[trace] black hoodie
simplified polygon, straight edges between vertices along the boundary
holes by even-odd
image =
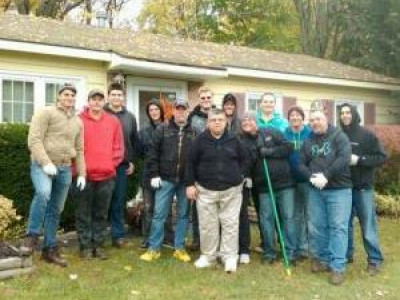
[[[376,136],[371,132],[360,125],[360,117],[355,107],[346,103],[340,106],[340,112],[343,107],[349,107],[352,115],[352,120],[350,125],[346,126],[340,121],[342,129],[349,139],[352,147],[352,154],[358,155],[359,159],[357,165],[351,167],[351,178],[355,189],[373,189],[375,168],[381,166],[386,161],[387,156],[382,146]]]
[[[235,96],[231,93],[227,93],[223,98],[222,105],[222,109],[227,102],[231,102],[235,105],[235,110],[234,114],[231,119],[227,121],[227,127],[228,131],[238,136],[241,134],[241,122],[237,115],[237,100]]]

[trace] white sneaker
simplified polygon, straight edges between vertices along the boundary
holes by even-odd
[[[225,260],[225,272],[230,273],[236,272],[237,266],[237,257],[230,257]]]
[[[213,262],[208,259],[207,256],[203,255],[199,255],[201,256],[196,260],[194,264],[196,268],[207,268],[213,266]]]
[[[250,258],[249,254],[240,254],[239,259],[239,263],[242,264],[249,264],[250,262]]]

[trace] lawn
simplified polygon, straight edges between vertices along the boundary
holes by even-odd
[[[205,270],[196,270],[192,263],[186,264],[175,261],[171,256],[171,249],[164,248],[161,259],[153,263],[141,262],[138,257],[142,251],[138,249],[140,238],[134,238],[130,247],[125,250],[109,249],[111,257],[108,261],[80,261],[75,246],[64,252],[70,262],[70,268],[61,268],[43,263],[36,256],[37,269],[34,275],[0,282],[0,299],[58,300],[65,299],[71,300],[98,299],[124,299],[128,300],[145,299],[175,300],[184,299],[190,300],[229,299],[288,299],[292,300],[357,299],[400,299],[400,231],[400,220],[380,219],[382,247],[385,255],[385,263],[383,271],[376,277],[369,277],[365,271],[365,255],[360,243],[359,234],[357,234],[357,250],[354,263],[349,266],[345,283],[338,287],[330,285],[327,281],[327,274],[310,274],[310,261],[305,261],[296,266],[290,279],[285,274],[281,264],[272,266],[260,265],[260,255],[252,252],[252,261],[249,265],[241,266],[236,274],[225,274],[221,265]]]

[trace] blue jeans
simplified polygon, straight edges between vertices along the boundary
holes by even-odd
[[[117,167],[116,172],[115,185],[112,196],[110,206],[110,210],[111,236],[113,240],[125,237],[124,222],[124,218],[125,200],[127,188],[128,180],[128,176],[126,175],[126,171],[130,165],[123,163]]]
[[[295,202],[294,198],[295,190],[294,188],[286,188],[281,190],[275,191],[276,204],[280,219],[282,232],[284,240],[286,253],[289,260],[294,260],[296,240],[295,213]],[[264,253],[263,258],[269,260],[273,260],[277,258],[276,239],[276,226],[271,199],[269,193],[263,193],[259,195],[260,209],[260,222],[263,235],[263,247]]]
[[[332,271],[339,272],[344,272],[346,263],[346,255],[348,243],[348,227],[351,211],[351,188],[321,190],[311,187],[309,193],[309,217],[310,251],[313,257],[323,264],[328,266]]]
[[[368,256],[368,262],[379,265],[383,262],[383,256],[379,244],[375,205],[374,196],[374,189],[360,190],[352,189],[352,212],[349,225],[348,247],[347,258],[352,258],[354,251],[353,225],[354,217],[357,216],[359,220],[361,228],[364,248]]]
[[[308,256],[309,249],[308,232],[308,210],[309,184],[306,182],[296,183],[295,198],[295,213],[296,235],[296,257],[303,255],[304,256]]]
[[[61,166],[57,167],[57,174],[54,176],[50,176],[45,173],[42,168],[37,162],[33,161],[31,164],[31,178],[35,192],[31,205],[29,215],[27,231],[27,235],[40,235],[43,228],[44,240],[44,247],[47,248],[55,247],[57,244],[56,235],[60,220],[60,217],[64,207],[64,204],[68,194],[68,190],[72,180],[71,171],[70,166]]]
[[[188,201],[186,197],[186,186],[182,183],[174,183],[169,181],[163,180],[160,188],[156,190],[155,197],[155,204],[149,239],[149,250],[154,250],[159,251],[164,237],[164,226],[171,208],[171,203],[174,195],[176,195],[177,203],[177,221],[175,230],[174,247],[176,249],[183,249],[184,246],[188,223],[188,207],[189,209]]]

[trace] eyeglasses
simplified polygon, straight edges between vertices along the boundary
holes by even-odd
[[[207,120],[210,122],[215,123],[219,122],[220,123],[225,122],[225,118],[212,118]]]
[[[209,99],[213,99],[212,98],[211,96],[206,96],[208,97],[200,97],[201,100]]]

